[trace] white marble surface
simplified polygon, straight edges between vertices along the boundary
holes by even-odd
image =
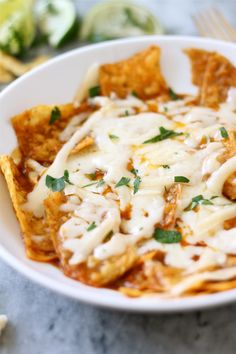
[[[189,353],[198,354],[212,353],[217,354],[235,354],[236,340],[235,332],[236,324],[236,304],[214,310],[181,315],[153,316],[137,315],[110,311],[96,308],[65,298],[32,283],[2,262],[0,262],[0,313],[6,313],[9,318],[9,324],[0,339],[0,354],[122,354],[185,354]],[[144,0],[140,2],[150,7],[161,19],[168,33],[185,34],[197,34],[190,18],[192,14],[210,4],[217,4],[236,27],[236,0],[213,1],[207,0]],[[82,14],[95,1],[91,0],[78,0],[78,9]]]

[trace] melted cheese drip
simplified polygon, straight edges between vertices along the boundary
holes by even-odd
[[[111,98],[97,97],[90,102],[102,107],[94,113],[79,127],[77,126],[84,118],[75,117],[61,134],[61,139],[67,141],[57,155],[53,163],[42,176],[32,192],[28,196],[28,200],[25,207],[39,217],[43,216],[43,201],[51,191],[45,186],[45,179],[47,174],[58,178],[62,176],[66,168],[69,172],[69,179],[74,185],[66,185],[65,192],[69,200],[61,206],[61,210],[72,213],[69,219],[61,226],[59,233],[64,249],[71,252],[70,264],[74,265],[86,261],[89,255],[101,260],[123,254],[129,246],[135,246],[139,255],[156,249],[165,253],[165,263],[170,266],[185,270],[187,274],[192,274],[213,266],[223,266],[226,261],[226,254],[236,254],[235,229],[227,231],[223,230],[224,221],[236,216],[236,205],[222,196],[222,188],[226,179],[236,168],[236,157],[231,158],[221,165],[218,158],[225,150],[219,128],[223,126],[228,130],[236,128],[236,116],[229,103],[222,104],[218,112],[207,108],[190,106],[192,97],[159,105],[159,113],[147,112],[147,104],[131,95],[122,101],[112,94]],[[179,244],[162,244],[152,238],[156,223],[161,223],[165,204],[163,196],[164,190],[173,184],[175,176],[186,176],[191,182],[182,185],[182,193],[177,208],[177,216],[181,218],[190,231],[186,238],[190,245],[186,246]],[[94,139],[96,147],[77,155],[69,156],[72,148],[88,134]],[[159,134],[160,127],[185,133],[173,139],[168,139],[151,144],[142,144],[147,140]],[[212,201],[213,205],[200,205],[197,210],[184,211],[191,202],[192,198],[201,194],[207,199],[216,196]],[[131,160],[141,179],[138,192],[134,194],[133,185],[135,178],[127,166]],[[91,181],[88,176],[98,170],[104,171],[103,183],[99,187],[95,181]],[[185,283],[173,290],[173,294],[179,294],[194,278],[188,278]],[[122,177],[130,178],[129,184],[116,188],[116,185]],[[122,217],[120,213],[130,209],[129,218]],[[89,232],[88,227],[93,223],[97,226]],[[199,241],[203,241],[207,247],[196,245]],[[206,271],[201,279],[210,279]],[[215,278],[220,277],[219,273],[215,273]],[[140,113],[134,114],[137,107]],[[108,186],[110,191],[104,194]],[[205,146],[201,143],[205,138]],[[228,238],[233,241],[227,243]]]

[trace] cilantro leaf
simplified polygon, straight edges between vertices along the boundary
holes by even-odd
[[[154,137],[143,142],[143,144],[151,143],[155,143],[166,139],[178,136],[183,134],[182,132],[178,133],[172,130],[165,129],[164,127],[161,127],[159,128],[160,134],[155,136]]]
[[[91,231],[97,227],[96,223],[94,221],[88,226],[87,230],[88,232]]]
[[[161,166],[165,169],[170,169],[170,166],[168,165],[163,165]]]
[[[223,138],[228,138],[229,136],[227,130],[226,131],[225,127],[221,127],[220,129],[221,135]]]
[[[174,100],[174,101],[179,99],[178,95],[174,92],[172,88],[169,88],[169,95],[172,100]]]
[[[174,230],[165,230],[160,228],[156,228],[153,236],[155,240],[161,243],[171,244],[172,243],[178,243],[182,240],[182,236],[181,235],[178,231]]]
[[[102,179],[97,182],[97,187],[99,187],[105,184],[105,183],[104,179]]]
[[[134,189],[134,194],[136,194],[138,192],[141,181],[141,177],[139,176],[137,176],[134,181],[133,185]]]
[[[64,173],[64,178],[65,182],[66,182],[71,185],[72,185],[74,184],[70,182],[69,178],[69,174],[68,170],[65,170]]]
[[[49,175],[46,176],[46,180],[45,182],[47,187],[53,191],[55,192],[58,191],[62,191],[65,187],[65,183],[64,176],[59,178],[55,178]]]
[[[109,138],[112,140],[117,140],[120,138],[117,136],[112,134],[108,134]]]
[[[126,177],[122,177],[119,181],[115,186],[115,188],[123,186],[128,186],[130,181],[130,178]]]
[[[48,188],[55,192],[56,191],[62,191],[65,187],[65,183],[72,184],[70,185],[74,184],[70,182],[69,179],[69,174],[68,170],[65,170],[63,176],[59,178],[55,178],[49,175],[46,176],[46,178],[45,183]]]
[[[189,183],[190,181],[187,177],[183,176],[175,176],[174,179],[175,182],[184,183]]]
[[[102,178],[101,180],[93,182],[83,186],[81,187],[84,188],[89,187],[93,185],[96,185],[96,187],[99,187],[105,184],[105,182]]]
[[[134,175],[136,178],[138,174],[138,170],[134,168],[133,169],[129,171],[133,174],[134,174]]]
[[[89,90],[89,97],[92,98],[100,95],[101,94],[101,90],[100,86],[94,86],[93,88],[92,86]]]
[[[49,121],[49,125],[51,125],[60,118],[61,118],[61,113],[60,109],[56,106],[52,109],[51,114],[51,116]]]
[[[202,195],[198,195],[198,196],[192,198],[191,202],[190,203],[184,210],[185,211],[189,211],[195,209],[197,205],[201,204],[204,205],[213,205],[212,201],[208,199],[205,199]],[[214,196],[209,199],[215,199],[216,196]]]

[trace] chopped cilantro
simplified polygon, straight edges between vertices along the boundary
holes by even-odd
[[[130,178],[126,177],[122,177],[119,181],[115,186],[116,188],[119,187],[124,186],[128,186],[130,181]]]
[[[104,179],[102,179],[98,181],[97,186],[98,187],[99,187],[105,184],[105,183]]]
[[[51,115],[49,123],[51,125],[60,118],[61,118],[61,113],[60,109],[56,106],[52,109],[51,114]]]
[[[170,169],[170,166],[168,165],[163,165],[161,166],[165,169]]]
[[[131,95],[138,98],[138,95],[136,91],[134,89],[131,93]]]
[[[135,178],[136,176],[137,178],[138,170],[134,168],[133,169],[129,171],[133,174],[134,174]]]
[[[165,243],[169,244],[174,243],[178,243],[182,240],[182,236],[181,235],[178,231],[174,230],[165,230],[160,228],[156,228],[153,236],[155,240],[161,243]]]
[[[89,90],[89,97],[92,98],[100,95],[101,91],[100,86],[93,86],[95,87],[91,87]]]
[[[65,187],[65,183],[72,184],[69,180],[69,174],[68,170],[65,170],[63,176],[59,178],[55,178],[49,175],[46,176],[46,180],[45,182],[47,187],[53,191],[62,191]]]
[[[227,130],[226,131],[225,127],[221,127],[220,129],[221,135],[223,138],[228,138],[229,136]]]
[[[192,199],[189,205],[183,210],[188,211],[195,209],[196,206],[200,204],[205,205],[213,205],[213,203],[211,201],[213,199],[217,198],[217,196],[214,196],[210,198],[211,200],[203,198],[205,197],[202,196],[204,195],[197,195],[196,197],[192,198]]]
[[[69,178],[69,174],[68,170],[65,170],[64,173],[64,179],[66,183],[73,185],[74,184],[70,182]]]
[[[169,88],[169,95],[172,100],[174,100],[174,101],[179,99],[178,95],[174,92],[172,88]]]
[[[138,192],[141,181],[141,177],[139,176],[137,176],[134,181],[133,185],[134,189],[134,194],[136,194]]]
[[[112,140],[117,140],[120,138],[117,136],[112,134],[108,134],[109,138]]]
[[[184,183],[189,183],[190,181],[187,177],[183,176],[175,176],[174,179],[175,182]]]
[[[91,231],[97,227],[96,223],[94,221],[88,226],[87,230],[88,232]]]
[[[96,181],[83,186],[81,187],[84,188],[89,187],[93,185],[96,185],[96,187],[99,187],[105,184],[105,181],[102,179],[98,180],[100,181]]]
[[[164,127],[161,127],[159,128],[160,134],[155,136],[154,137],[143,142],[143,144],[151,143],[155,143],[166,139],[178,136],[184,134],[181,132],[182,133],[178,133],[172,130],[165,129]]]

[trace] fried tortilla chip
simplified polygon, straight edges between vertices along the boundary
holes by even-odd
[[[226,100],[228,91],[230,87],[236,87],[236,69],[230,61],[223,56],[217,53],[198,49],[188,49],[184,51],[190,59],[192,66],[192,80],[195,85],[199,86],[200,89],[199,94],[199,103],[204,106],[215,108],[217,108],[219,104]]]
[[[194,85],[201,87],[203,82],[204,77],[207,65],[208,62],[213,53],[200,49],[193,48],[189,48],[184,50],[184,53],[189,57],[192,68],[192,81]]]
[[[48,261],[57,258],[47,226],[44,220],[34,217],[32,213],[24,210],[23,205],[26,201],[27,193],[33,188],[25,176],[20,171],[13,161],[11,157],[7,156],[2,156],[0,159],[0,166],[7,183],[8,188],[16,215],[19,221],[25,245],[27,256],[33,260],[42,261]]]
[[[74,279],[93,286],[102,286],[111,282],[122,275],[131,267],[132,267],[137,259],[137,255],[135,249],[131,247],[127,249],[126,253],[120,256],[115,256],[109,259],[101,261],[90,256],[86,262],[76,265],[70,265],[69,260],[71,256],[71,252],[64,249],[58,232],[61,225],[68,219],[68,215],[60,210],[60,205],[66,201],[66,197],[61,192],[54,192],[44,201],[47,221],[49,226],[56,250],[58,254],[64,274]]]
[[[166,229],[171,228],[173,228],[175,225],[176,216],[177,204],[181,194],[181,185],[179,184],[173,184],[166,192],[164,196],[165,200],[165,205],[164,209],[162,227]]]
[[[74,108],[73,104],[67,104],[58,106],[59,112],[59,118],[52,124],[50,124],[51,115],[55,106],[37,106],[23,112],[23,113],[16,116],[11,120],[15,131],[20,149],[24,158],[30,158],[42,163],[45,165],[52,162],[60,149],[64,142],[60,141],[59,135],[75,115],[87,111],[91,111],[91,107],[85,104],[76,109]]]
[[[166,83],[161,73],[160,64],[160,49],[155,46],[151,46],[151,47],[125,60],[112,64],[105,64],[100,67],[100,77],[99,79],[101,87],[101,91],[103,95],[108,96],[113,92],[117,94],[118,96],[123,98],[127,96],[127,94],[134,92],[142,99],[146,99],[155,97],[159,95],[166,94],[168,90]]]
[[[226,100],[229,88],[236,86],[236,69],[229,60],[219,54],[215,53],[209,59],[207,63],[206,70],[204,76],[200,93],[200,103],[204,106],[212,107],[214,108]]]

